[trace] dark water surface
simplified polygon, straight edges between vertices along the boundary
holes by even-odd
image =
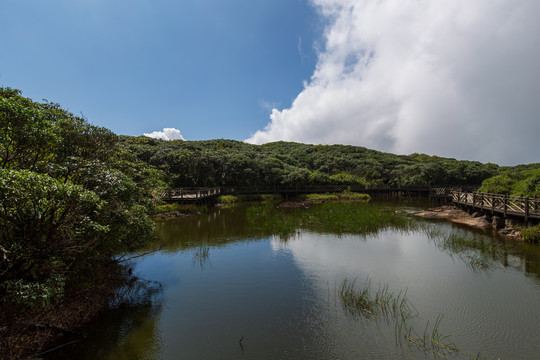
[[[491,232],[474,231],[445,222],[417,221],[421,226],[409,231],[388,228],[368,235],[302,224],[274,231],[250,217],[254,210],[242,205],[232,209],[216,208],[203,215],[157,224],[155,247],[162,246],[161,250],[134,260],[135,274],[145,280],[123,290],[129,299],[108,312],[89,327],[87,337],[62,353],[50,354],[54,358],[116,359],[422,359],[435,357],[431,350],[419,350],[406,342],[404,328],[409,329],[412,339],[422,337],[427,326],[430,334],[437,318],[441,319],[437,330],[462,352],[456,358],[467,358],[466,354],[488,359],[540,359],[540,250],[538,246],[508,243]],[[372,288],[387,285],[391,293],[405,292],[418,317],[407,319],[405,327],[398,331],[397,319],[369,317],[351,313],[343,307],[337,294],[344,279],[356,279],[359,287],[365,286],[368,278]],[[445,241],[450,234],[474,240],[475,246]],[[383,203],[378,205],[409,209],[422,207],[422,203]],[[294,217],[297,212],[314,210],[275,210]]]

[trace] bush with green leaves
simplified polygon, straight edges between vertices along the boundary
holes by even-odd
[[[540,242],[540,224],[537,225],[521,228],[519,230],[522,235],[523,240],[527,242],[537,243]]]
[[[504,170],[502,173],[487,179],[483,182],[480,191],[490,193],[506,194],[516,196],[540,197],[540,164],[531,164],[524,166],[522,165]]]
[[[19,90],[0,87],[0,295],[4,300],[34,307],[45,306],[61,298],[65,289],[76,283],[89,283],[93,274],[120,254],[144,245],[151,235],[153,223],[148,216],[148,210],[151,206],[152,190],[164,186],[161,172],[136,159],[118,143],[118,137],[109,130],[88,124],[85,119],[75,116],[54,103],[38,103],[22,96]]]

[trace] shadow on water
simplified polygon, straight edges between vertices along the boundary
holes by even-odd
[[[158,358],[161,349],[159,329],[157,323],[162,307],[162,284],[143,280],[133,276],[118,290],[105,311],[93,321],[88,324],[75,335],[73,339],[64,339],[65,344],[72,342],[72,345],[62,347],[46,355],[46,359],[131,359],[130,354],[138,356],[142,354],[148,359]]]

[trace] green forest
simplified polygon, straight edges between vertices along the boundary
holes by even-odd
[[[232,140],[185,141],[179,140],[167,141],[143,137],[132,137],[120,136],[119,140],[129,153],[163,174],[169,186],[175,187],[279,185],[362,184],[367,185],[479,185],[485,179],[497,174],[500,169],[498,165],[469,161],[463,161],[420,154],[404,156],[381,152],[357,146],[335,145],[312,145],[288,142],[277,142],[260,145],[254,145]]]
[[[338,145],[311,145],[287,142],[254,145],[232,140],[186,141],[166,141],[145,137],[119,136],[104,128],[91,125],[85,118],[76,116],[53,102],[36,102],[23,96],[20,90],[0,87],[0,288],[1,306],[22,306],[32,308],[44,308],[59,301],[68,290],[99,280],[100,269],[115,264],[119,255],[143,246],[151,237],[153,225],[149,215],[160,201],[155,196],[159,190],[178,187],[329,184],[402,185],[482,185],[482,191],[529,196],[540,196],[540,164],[503,167],[493,164],[459,160],[421,154],[395,155],[356,146]]]

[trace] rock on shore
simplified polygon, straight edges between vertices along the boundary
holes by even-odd
[[[479,228],[487,228],[493,226],[484,216],[480,217],[475,217],[453,206],[441,206],[443,207],[433,208],[414,214],[417,216],[427,218],[434,218],[447,219],[455,223],[463,224],[474,227]]]

